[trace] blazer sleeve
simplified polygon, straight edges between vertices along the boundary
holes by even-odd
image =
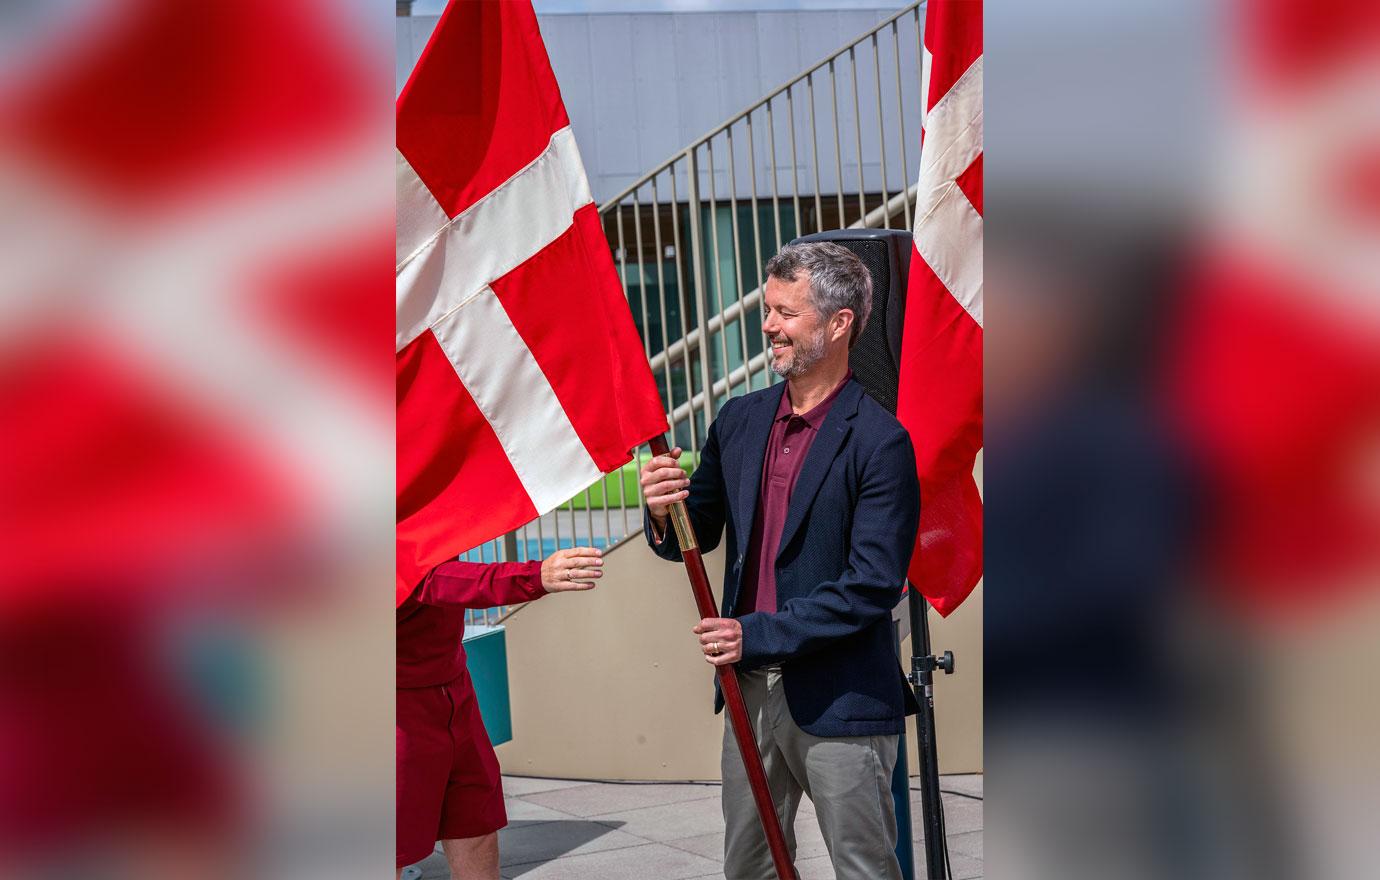
[[[919,488],[911,442],[905,431],[898,431],[875,450],[864,468],[854,516],[848,563],[842,578],[819,584],[808,596],[791,599],[775,612],[751,612],[739,618],[743,629],[743,656],[738,666],[750,669],[809,654],[860,631],[889,615],[901,598],[908,565],[916,537],[919,518]]]
[[[701,553],[707,553],[715,549],[721,540],[726,520],[726,508],[727,498],[722,467],[720,434],[725,417],[736,404],[735,400],[728,400],[710,426],[706,441],[700,453],[700,461],[690,479],[689,494],[685,502]],[[650,512],[644,509],[644,534],[651,549],[661,558],[675,562],[683,560],[678,538],[668,518],[665,533],[659,540],[654,528]]]
[[[476,563],[460,561],[449,561],[438,565],[430,571],[412,594],[423,604],[472,608],[487,608],[530,601],[546,595],[541,583],[540,569],[541,561],[534,560],[527,562],[495,563]]]

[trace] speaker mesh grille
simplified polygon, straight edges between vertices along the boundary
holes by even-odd
[[[850,352],[849,362],[856,378],[873,398],[890,412],[896,412],[899,368],[888,341],[888,311],[892,281],[888,243],[884,240],[840,239],[835,242],[854,252],[868,269],[873,281],[873,300],[871,314],[862,335]]]
[[[866,327],[850,352],[849,363],[855,377],[870,396],[891,413],[895,414],[905,303],[905,287],[911,237],[909,233],[897,230],[847,230],[821,232],[797,238],[795,242],[831,242],[849,249],[862,260],[873,280],[873,297],[872,310]]]

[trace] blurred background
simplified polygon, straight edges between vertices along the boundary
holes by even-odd
[[[986,10],[987,290],[985,675],[988,876],[1017,878],[1354,877],[1373,875],[1380,856],[1372,831],[1380,794],[1375,666],[1380,647],[1380,279],[1380,8],[1373,3],[1246,0],[1227,2],[1032,3],[992,0]]]
[[[392,566],[393,472],[387,257],[392,236],[392,102],[388,84],[393,10],[373,0],[83,0],[29,0],[0,7],[0,524],[0,877],[386,877],[393,833],[392,628],[386,589]]]
[[[1380,616],[1380,6],[1356,0],[1125,0],[1119,3],[990,1],[987,6],[987,387],[985,644],[987,861],[997,877],[1355,877],[1373,874],[1380,785],[1375,669]],[[20,0],[0,6],[0,754],[0,875],[50,877],[385,877],[392,836],[392,625],[381,589],[392,569],[392,430],[383,285],[391,223],[391,9],[372,0]]]

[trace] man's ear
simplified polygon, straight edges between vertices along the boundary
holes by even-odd
[[[853,311],[847,308],[841,308],[830,321],[831,340],[836,340],[840,338],[848,338],[851,333],[851,328],[855,317]]]

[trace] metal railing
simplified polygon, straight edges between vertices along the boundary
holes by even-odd
[[[814,64],[675,154],[598,208],[618,272],[668,414],[672,442],[694,456],[718,407],[730,396],[773,384],[761,327],[761,292],[764,262],[784,244],[801,235],[848,227],[910,229],[920,146],[923,4],[915,2]],[[642,502],[635,476],[642,457],[555,511],[463,557],[478,560],[541,558],[560,547],[589,543],[607,548],[641,532]]]

